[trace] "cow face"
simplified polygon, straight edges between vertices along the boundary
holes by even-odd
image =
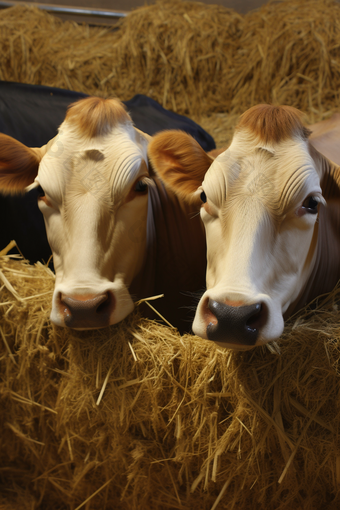
[[[40,191],[39,207],[44,217],[49,242],[53,255],[56,278],[52,307],[51,319],[55,324],[80,329],[98,328],[119,322],[133,310],[134,305],[128,289],[132,281],[141,269],[146,251],[148,192],[147,138],[132,126],[132,122],[119,101],[90,98],[77,102],[69,111],[57,137],[41,150],[22,148],[31,152],[30,157],[34,159],[34,150],[39,164],[33,186],[38,186]],[[20,173],[21,185],[17,177],[14,186],[12,173],[12,188],[7,184],[7,189],[17,189],[30,182],[34,173],[31,164],[29,177],[24,171]]]
[[[230,148],[215,161],[207,173],[201,188],[201,216],[205,226],[207,239],[207,290],[199,302],[193,326],[195,333],[205,338],[242,347],[254,346],[278,338],[283,331],[283,315],[291,304],[297,299],[309,275],[314,263],[317,230],[316,226],[320,204],[324,203],[318,174],[308,151],[307,143],[299,139],[287,141],[276,148],[256,147],[251,151],[247,151],[241,134],[234,139]]]
[[[187,193],[191,200],[196,196],[201,202],[201,217],[205,227],[207,240],[207,270],[206,279],[207,289],[199,301],[192,329],[198,336],[212,340],[225,347],[244,350],[278,338],[282,334],[284,322],[283,316],[300,295],[315,264],[319,210],[325,203],[321,187],[322,170],[316,152],[312,158],[307,138],[309,132],[302,126],[297,110],[286,107],[259,106],[248,111],[242,118],[230,147],[212,163],[202,183],[191,179],[191,187],[197,186],[195,193]],[[162,176],[163,180],[174,183],[174,166],[155,159],[155,168]],[[179,176],[177,163],[176,168],[177,177],[175,186],[179,193],[184,193],[184,183],[191,177],[183,171]],[[156,143],[159,154],[161,143],[157,136],[148,149],[151,155]]]

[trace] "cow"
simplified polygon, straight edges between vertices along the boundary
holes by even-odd
[[[206,290],[199,300],[193,324],[193,332],[202,338],[211,340],[224,347],[240,350],[247,350],[279,338],[284,329],[284,320],[318,296],[331,291],[340,278],[340,149],[336,139],[337,119],[313,126],[314,134],[302,123],[300,111],[288,106],[257,105],[249,109],[241,116],[229,148],[214,160],[210,166],[192,172],[189,164],[191,154],[203,153],[193,140],[187,154],[177,153],[173,148],[180,145],[188,136],[179,132],[164,132],[155,136],[149,146],[149,157],[154,169],[170,189],[175,192],[184,203],[201,204],[201,217],[205,227],[207,242],[207,259]]]
[[[64,119],[69,105],[82,98],[89,97],[83,93],[54,87],[0,81],[0,132],[8,135],[30,147],[40,147],[56,136],[58,128]],[[53,266],[50,248],[48,244],[43,217],[39,210],[37,203],[37,190],[15,196],[7,195],[0,195],[0,216],[1,220],[0,239],[0,250],[8,245],[14,238],[22,255],[32,263],[39,261],[45,262],[50,260],[51,270]],[[180,129],[192,135],[206,151],[210,151],[216,147],[214,140],[203,128],[189,118],[165,109],[161,105],[151,98],[137,93],[132,99],[123,102],[129,113],[135,127],[152,136],[157,132],[166,129]],[[11,253],[19,251],[13,247]]]
[[[31,148],[4,134],[0,135],[0,192],[10,194],[22,193],[34,188],[39,190],[38,206],[44,217],[48,240],[52,251],[56,277],[50,318],[55,325],[82,330],[104,327],[120,322],[134,309],[135,301],[163,293],[165,298],[158,301],[156,307],[169,323],[183,331],[190,329],[191,322],[188,318],[188,308],[192,300],[191,292],[204,287],[206,260],[205,236],[197,208],[181,202],[172,191],[166,189],[162,182],[153,172],[148,162],[147,149],[151,137],[135,128],[126,110],[119,100],[88,97],[73,104],[68,110],[57,136],[40,148]],[[198,152],[198,158],[191,154],[192,165],[198,169],[213,161],[209,155]]]

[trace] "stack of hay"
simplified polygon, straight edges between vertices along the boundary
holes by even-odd
[[[338,290],[314,312],[301,314],[287,325],[278,349],[259,348],[245,354],[221,350],[211,343],[189,335],[181,338],[173,329],[139,318],[138,311],[120,325],[93,332],[75,332],[53,327],[48,320],[54,277],[45,266],[9,259],[4,253],[0,259],[0,508],[6,510],[46,509],[51,510],[166,510],[234,510],[296,510],[336,510],[340,504],[339,398],[340,372]],[[0,79],[62,87],[99,95],[116,95],[125,100],[137,93],[146,93],[170,109],[193,116],[212,132],[219,145],[227,143],[237,115],[256,102],[284,102],[303,109],[309,122],[319,121],[339,106],[340,6],[331,0],[289,0],[265,6],[244,16],[227,9],[190,2],[168,1],[136,10],[119,24],[118,30],[68,24],[35,9],[16,7],[0,12]]]
[[[339,106],[340,74],[339,52],[340,42],[340,5],[334,0],[288,0],[269,4],[244,16],[224,7],[177,0],[166,0],[135,10],[117,25],[117,29],[87,26],[63,21],[36,9],[20,6],[0,11],[0,79],[5,80],[61,87],[96,95],[115,96],[128,101],[135,93],[143,93],[155,99],[165,107],[183,114],[188,114],[210,129],[221,147],[227,142],[238,115],[254,104],[264,102],[285,103],[300,109],[307,114],[309,123],[317,122]]]
[[[338,296],[336,291],[323,306],[308,316],[301,316],[289,324],[280,343],[280,354],[261,348],[242,353],[219,349],[211,343],[189,335],[181,338],[176,331],[139,317],[138,311],[120,325],[92,332],[77,332],[51,326],[48,320],[54,275],[40,263],[34,267],[3,255],[0,259],[1,303],[0,337],[1,393],[0,449],[0,508],[15,510],[46,508],[53,510],[86,508],[99,510],[230,509],[335,509],[339,507],[340,459],[338,432],[340,421],[339,398],[340,387],[339,368],[339,311],[334,303]]]

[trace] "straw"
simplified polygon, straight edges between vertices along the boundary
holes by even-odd
[[[336,289],[311,312],[308,308],[287,324],[279,344],[281,354],[277,356],[264,347],[246,352],[235,352],[218,348],[212,343],[190,335],[180,336],[175,329],[141,318],[137,310],[118,325],[94,331],[76,331],[52,326],[47,319],[55,278],[41,263],[31,267],[25,260],[13,260],[6,255],[0,258],[0,270],[12,287],[2,287],[0,299],[9,303],[12,289],[19,289],[23,300],[15,300],[3,307],[0,326],[8,344],[0,343],[1,402],[0,443],[0,475],[3,485],[2,497],[16,510],[47,507],[51,510],[71,508],[153,510],[174,509],[250,509],[335,508],[339,503],[339,454],[337,436],[340,420],[339,405],[340,313],[336,304],[340,296],[340,289]]]

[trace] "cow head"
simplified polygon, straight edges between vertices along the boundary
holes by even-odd
[[[120,101],[97,98],[86,98],[71,106],[57,136],[42,148],[31,149],[4,135],[0,135],[0,190],[11,194],[39,186],[40,194],[38,205],[44,217],[49,242],[53,255],[56,278],[52,307],[51,318],[55,324],[80,329],[98,328],[119,322],[132,311],[134,304],[128,290],[129,286],[141,269],[146,251],[148,192],[147,136],[135,129],[129,116]]]
[[[274,107],[267,105],[259,105],[248,110],[241,118],[230,147],[212,163],[202,182],[193,175],[185,171],[185,161],[173,159],[165,148],[169,145],[170,135],[157,134],[149,148],[149,155],[155,169],[168,184],[186,200],[197,200],[201,202],[201,217],[205,226],[207,241],[207,258],[206,291],[200,299],[193,324],[194,333],[226,347],[245,350],[278,338],[283,330],[284,321],[283,316],[298,298],[310,275],[315,263],[320,208],[324,208],[331,188],[329,184],[331,173],[339,185],[339,170],[322,157],[308,142],[308,131],[301,122],[299,112],[292,107]]]

